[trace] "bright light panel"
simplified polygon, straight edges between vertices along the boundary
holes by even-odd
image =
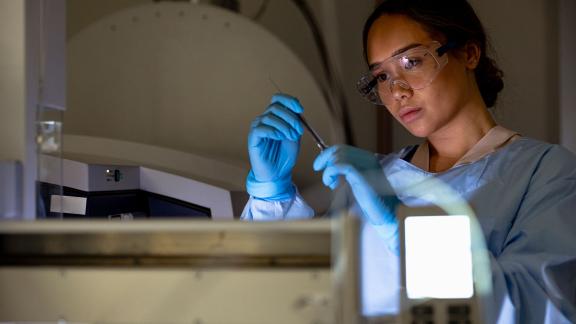
[[[453,215],[451,216],[414,216],[405,218],[405,249],[407,294],[409,299],[432,298],[444,299],[461,298],[469,298],[473,296],[473,283],[470,228],[470,222],[468,216]]]

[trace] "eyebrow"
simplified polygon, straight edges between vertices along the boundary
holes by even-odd
[[[393,52],[391,56],[389,57],[393,57],[411,49],[423,45],[420,43],[412,43],[397,50]],[[369,65],[369,70],[372,70],[383,62],[383,61],[375,63]]]

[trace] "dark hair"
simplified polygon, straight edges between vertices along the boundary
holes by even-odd
[[[384,0],[374,11],[367,20],[364,26],[363,37],[364,55],[367,59],[367,39],[369,31],[374,22],[380,17],[387,14],[392,15],[396,14],[405,16],[419,23],[432,35],[443,35],[447,41],[453,42],[459,46],[462,46],[469,42],[477,43],[481,51],[480,59],[475,71],[475,77],[484,101],[487,107],[494,107],[498,94],[504,88],[503,73],[498,67],[494,60],[487,56],[486,49],[490,46],[483,26],[470,4],[465,0]]]

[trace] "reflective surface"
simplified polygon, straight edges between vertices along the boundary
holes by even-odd
[[[329,220],[309,222],[267,223],[192,221],[133,221],[129,222],[113,221],[47,221],[31,223],[3,222],[0,231],[0,265],[49,265],[104,266],[124,265],[129,266],[175,266],[190,265],[207,267],[220,266],[283,267],[287,266],[314,267],[330,267],[330,259],[332,242],[331,225]]]

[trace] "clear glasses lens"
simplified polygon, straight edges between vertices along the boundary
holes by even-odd
[[[383,105],[392,98],[392,89],[396,85],[417,90],[422,89],[430,84],[447,61],[447,56],[438,57],[432,54],[432,50],[425,47],[419,47],[388,59],[361,77],[357,84],[357,88],[361,95],[371,102],[378,105]]]
[[[365,73],[360,79],[357,84],[357,88],[360,93],[364,98],[373,103],[379,105],[383,104],[380,99],[378,92],[377,81],[370,73]]]

